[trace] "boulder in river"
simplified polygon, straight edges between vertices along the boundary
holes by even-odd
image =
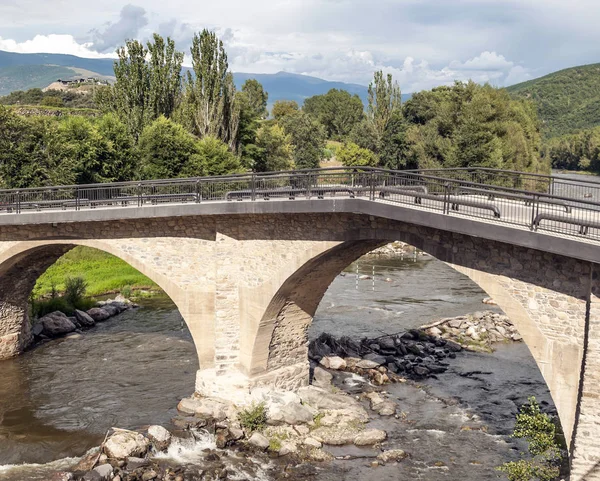
[[[323,389],[312,386],[299,388],[298,394],[304,403],[318,410],[339,410],[343,409],[351,412],[359,419],[366,422],[368,419],[368,414],[359,402],[347,394],[335,393],[330,392]]]
[[[80,310],[75,310],[75,317],[81,326],[86,327],[92,327],[96,324],[95,323],[94,319],[85,312],[84,312]]]
[[[332,380],[334,376],[323,368],[317,366],[314,370],[312,381],[313,386],[327,389],[331,387]]]
[[[56,311],[41,318],[40,321],[43,327],[42,333],[49,337],[54,337],[66,334],[75,331],[76,327],[65,314],[59,311]]]
[[[396,462],[400,461],[408,456],[406,452],[400,449],[391,449],[393,450],[384,451],[377,456],[377,459],[385,463],[392,462]]]
[[[186,414],[190,414],[205,418],[211,418],[217,421],[221,421],[227,418],[234,419],[235,417],[235,409],[232,403],[225,400],[215,398],[201,397],[192,396],[192,397],[182,399],[177,407],[178,410]]]
[[[328,369],[338,370],[342,370],[346,368],[346,361],[338,356],[332,356],[330,357],[324,357],[320,360],[320,364],[324,367]]]
[[[118,431],[107,440],[104,446],[104,451],[110,458],[119,459],[124,459],[132,456],[135,457],[140,457],[145,455],[148,450],[150,443],[142,434],[130,431]]]
[[[154,446],[157,451],[163,451],[167,450],[171,443],[172,436],[170,432],[162,426],[156,425],[152,425],[147,430],[150,440]]]
[[[266,450],[269,447],[270,443],[269,439],[267,438],[263,435],[260,433],[256,432],[251,435],[248,441],[249,444],[257,448],[262,450]]]
[[[382,430],[376,429],[367,429],[357,434],[353,441],[356,446],[367,446],[376,444],[381,442],[385,440],[387,436],[386,432]]]
[[[119,308],[112,303],[108,304],[106,304],[101,308],[104,310],[108,313],[109,317],[115,316],[121,312]]]
[[[92,308],[87,311],[87,314],[96,322],[100,322],[105,320],[109,318],[110,316],[109,312],[103,308]]]

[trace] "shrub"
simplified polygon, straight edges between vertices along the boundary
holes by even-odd
[[[529,403],[522,406],[518,415],[516,425],[512,437],[524,439],[528,442],[528,450],[532,458],[506,463],[497,469],[507,474],[510,481],[528,481],[532,480],[549,481],[559,478],[560,472],[560,463],[562,459],[562,454],[558,440],[558,435],[555,423],[549,415],[541,412],[541,408],[534,397],[529,397]]]
[[[73,315],[74,309],[64,298],[60,297],[55,297],[45,300],[39,300],[32,304],[32,312],[34,317],[40,318],[52,312],[60,311],[68,315]]]
[[[350,142],[338,150],[336,157],[344,166],[376,166],[378,162],[377,156],[371,151],[367,149],[359,147],[357,144]]]
[[[74,306],[81,302],[86,292],[87,284],[82,277],[75,277],[73,278],[67,278],[65,282],[65,290],[64,299],[72,306]]]
[[[131,297],[132,293],[132,289],[130,285],[129,285],[122,287],[121,292],[122,296],[128,299]]]
[[[251,432],[260,430],[266,426],[267,418],[265,403],[253,404],[247,409],[241,411],[238,415],[239,421],[243,428]]]

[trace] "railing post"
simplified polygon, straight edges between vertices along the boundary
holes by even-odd
[[[535,223],[536,218],[539,212],[539,195],[533,195],[532,198],[532,208],[531,221],[530,230],[537,230]]]
[[[80,210],[79,201],[79,189],[80,188],[76,187],[75,192],[75,197],[76,202],[75,207],[76,207],[76,211]]]
[[[18,215],[21,211],[21,195],[20,191],[17,191],[16,194],[16,212]]]
[[[370,199],[372,202],[375,198],[375,171],[371,171],[370,174]]]
[[[311,175],[308,171],[306,174],[306,195],[307,199],[310,199],[311,197]]]
[[[450,212],[449,203],[450,189],[450,185],[447,181],[444,185],[444,197],[443,214],[449,214]]]
[[[200,179],[197,179],[196,182],[195,186],[196,194],[196,203],[200,203],[201,201],[201,183]]]
[[[252,173],[251,178],[251,200],[254,201],[256,200],[256,178],[255,173]]]
[[[142,205],[142,184],[140,183],[138,183],[138,196],[137,194],[138,200],[138,207],[141,207]]]

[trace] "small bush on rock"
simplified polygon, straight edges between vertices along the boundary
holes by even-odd
[[[510,481],[530,481],[534,480],[545,481],[551,481],[557,479],[560,475],[560,463],[562,459],[562,454],[558,439],[556,425],[550,416],[541,412],[540,406],[534,397],[529,397],[529,403],[522,406],[518,415],[516,425],[512,437],[524,439],[528,442],[528,450],[532,458],[506,463],[496,469],[507,474]]]
[[[266,408],[264,403],[255,404],[253,403],[249,408],[241,411],[238,415],[239,422],[245,430],[252,432],[263,429],[266,425],[267,419],[267,415]]]

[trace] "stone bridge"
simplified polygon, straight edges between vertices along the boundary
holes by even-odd
[[[533,230],[482,216],[443,212],[416,203],[395,204],[379,197],[325,197],[247,201],[179,202],[82,209],[56,209],[0,214],[0,358],[12,357],[26,348],[31,339],[27,300],[38,276],[73,246],[82,245],[100,249],[121,258],[156,282],[173,300],[191,331],[200,361],[195,390],[202,395],[227,397],[243,403],[251,387],[262,385],[291,390],[308,383],[307,331],[319,303],[332,280],[353,261],[382,244],[400,239],[436,257],[472,279],[495,300],[516,325],[536,361],[552,393],[570,448],[573,480],[600,480],[600,265],[600,243],[587,238]]]

